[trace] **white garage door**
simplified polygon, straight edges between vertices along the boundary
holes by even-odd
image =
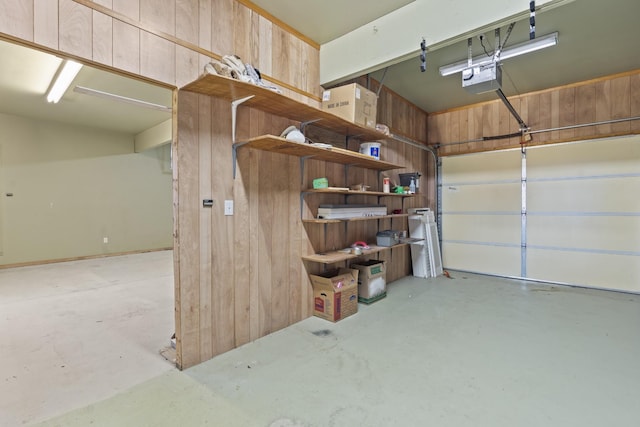
[[[446,268],[509,276],[521,276],[521,154],[519,150],[510,151],[491,152],[452,157],[443,157],[442,162],[442,240],[443,264]]]
[[[442,214],[443,260],[445,268],[536,279],[594,287],[640,292],[640,136],[537,147],[527,149],[525,163],[519,150],[443,158],[442,177]]]

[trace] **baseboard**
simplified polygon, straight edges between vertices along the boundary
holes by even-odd
[[[104,254],[74,257],[57,259],[33,261],[28,262],[0,265],[0,269],[4,269],[29,266],[42,265],[65,262],[111,257],[127,255],[138,254],[162,251],[170,250],[174,247],[167,247],[165,248],[150,249]]]

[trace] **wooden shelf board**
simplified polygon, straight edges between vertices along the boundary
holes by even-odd
[[[345,221],[346,220],[334,219],[315,219],[311,218],[313,219],[303,219],[302,221],[303,223],[324,224],[328,224],[341,223]]]
[[[362,255],[356,255],[349,253],[345,253],[338,251],[334,251],[321,254],[314,254],[301,257],[303,260],[316,263],[327,264],[331,264],[357,258],[363,256],[371,255],[383,251],[404,246],[408,244],[400,243],[402,244],[395,245],[391,247],[385,247],[374,245],[370,245],[370,249],[364,250],[363,251]]]
[[[372,157],[361,154],[357,152],[334,147],[330,148],[324,148],[313,146],[308,144],[292,142],[283,138],[270,135],[263,135],[249,139],[246,143],[239,143],[244,147],[248,147],[265,151],[290,155],[300,157],[310,157],[314,159],[377,170],[388,170],[401,168],[401,166],[378,160]]]
[[[319,120],[315,125],[349,136],[357,136],[371,140],[385,139],[388,137],[377,130],[352,123],[336,115],[293,99],[265,88],[226,77],[209,74],[205,74],[180,89],[183,90],[227,99],[231,101],[254,96],[241,105],[253,107],[272,114],[285,117],[302,122]]]
[[[413,244],[424,245],[424,243],[425,239],[419,238],[402,238],[399,240],[403,243],[409,244]]]
[[[365,191],[345,190],[323,189],[309,189],[302,191],[305,193],[317,193],[334,194],[357,195],[373,196],[394,197],[414,197],[418,194],[406,194],[388,193],[373,191]]]
[[[401,218],[410,216],[408,214],[394,214],[390,215],[374,216],[361,217],[357,217],[341,219],[303,219],[302,222],[307,223],[325,224],[332,223],[350,222],[371,220],[390,219]]]

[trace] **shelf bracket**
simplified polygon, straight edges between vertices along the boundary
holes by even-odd
[[[322,120],[323,119],[317,119],[313,120],[301,122],[300,126],[300,130],[303,134],[304,136],[305,132],[305,128],[309,125]]]
[[[315,157],[313,156],[303,156],[299,158],[300,164],[300,172],[301,184],[305,183],[304,182],[304,181],[305,161],[310,158]]]
[[[349,169],[349,165],[345,164],[344,167],[344,183],[346,187],[348,184]]]
[[[254,97],[256,95],[251,95],[244,98],[239,98],[241,99],[233,100],[231,103],[232,115],[232,141],[235,145],[236,139],[236,135],[237,113],[237,107],[243,103]]]
[[[237,162],[237,149],[243,146],[249,142],[240,142],[238,143],[233,143],[232,148],[232,158],[233,178],[234,180],[236,176]]]
[[[326,253],[327,249],[327,237],[328,225],[329,224],[325,223],[323,225],[323,237],[324,241],[323,245],[323,249]]]
[[[303,190],[300,194],[300,218],[303,219],[303,213],[304,199],[308,192],[304,191]]]
[[[346,135],[345,138],[345,149],[349,150],[349,141],[352,137],[348,135]]]

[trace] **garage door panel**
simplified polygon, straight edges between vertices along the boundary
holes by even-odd
[[[450,269],[455,269],[490,274],[509,276],[520,276],[520,247],[506,247],[483,245],[475,245],[443,242],[443,265]]]
[[[443,158],[442,212],[443,216],[443,263],[447,268],[511,276],[520,276],[521,171],[521,154],[519,150],[482,153],[465,156]]]
[[[520,197],[521,185],[519,184],[484,184],[480,185],[444,186],[442,205],[443,213],[460,212],[520,212]]]
[[[532,148],[527,151],[528,170],[527,174],[530,179],[546,179],[555,177],[604,175],[637,173],[640,156],[640,136],[623,138],[589,141],[578,143],[545,146]]]
[[[453,157],[446,157],[442,159],[444,168],[446,168],[445,184],[472,183],[482,182],[520,179],[521,173],[520,165],[521,159],[521,154],[519,150],[492,152]]]
[[[505,243],[520,244],[521,234],[520,228],[521,222],[521,216],[491,215],[448,215],[442,226],[442,232],[447,240],[461,240],[490,243]]]
[[[607,254],[529,249],[527,253],[528,276],[533,279],[574,284],[586,286],[635,292],[640,292],[640,264],[638,256],[609,255]]]
[[[526,228],[521,230],[520,210],[522,197],[520,181],[522,164],[520,151],[483,153],[443,159],[442,178],[442,203],[443,255],[445,267],[510,276],[524,275],[529,278],[620,290],[640,292],[640,135],[527,148],[526,154]],[[526,245],[522,249],[518,244],[521,236],[525,237]]]
[[[557,216],[529,216],[527,226],[528,246],[542,246],[628,252],[635,252],[640,253],[638,242],[640,234],[640,216],[627,217]]]
[[[527,233],[527,276],[536,279],[561,282],[586,286],[637,292],[640,288],[640,196],[640,137],[634,136],[624,138],[592,141],[533,149],[527,152],[528,198]]]
[[[580,180],[529,182],[527,188],[527,200],[529,212],[591,212],[640,212],[640,177],[627,177],[625,178],[608,178]]]

